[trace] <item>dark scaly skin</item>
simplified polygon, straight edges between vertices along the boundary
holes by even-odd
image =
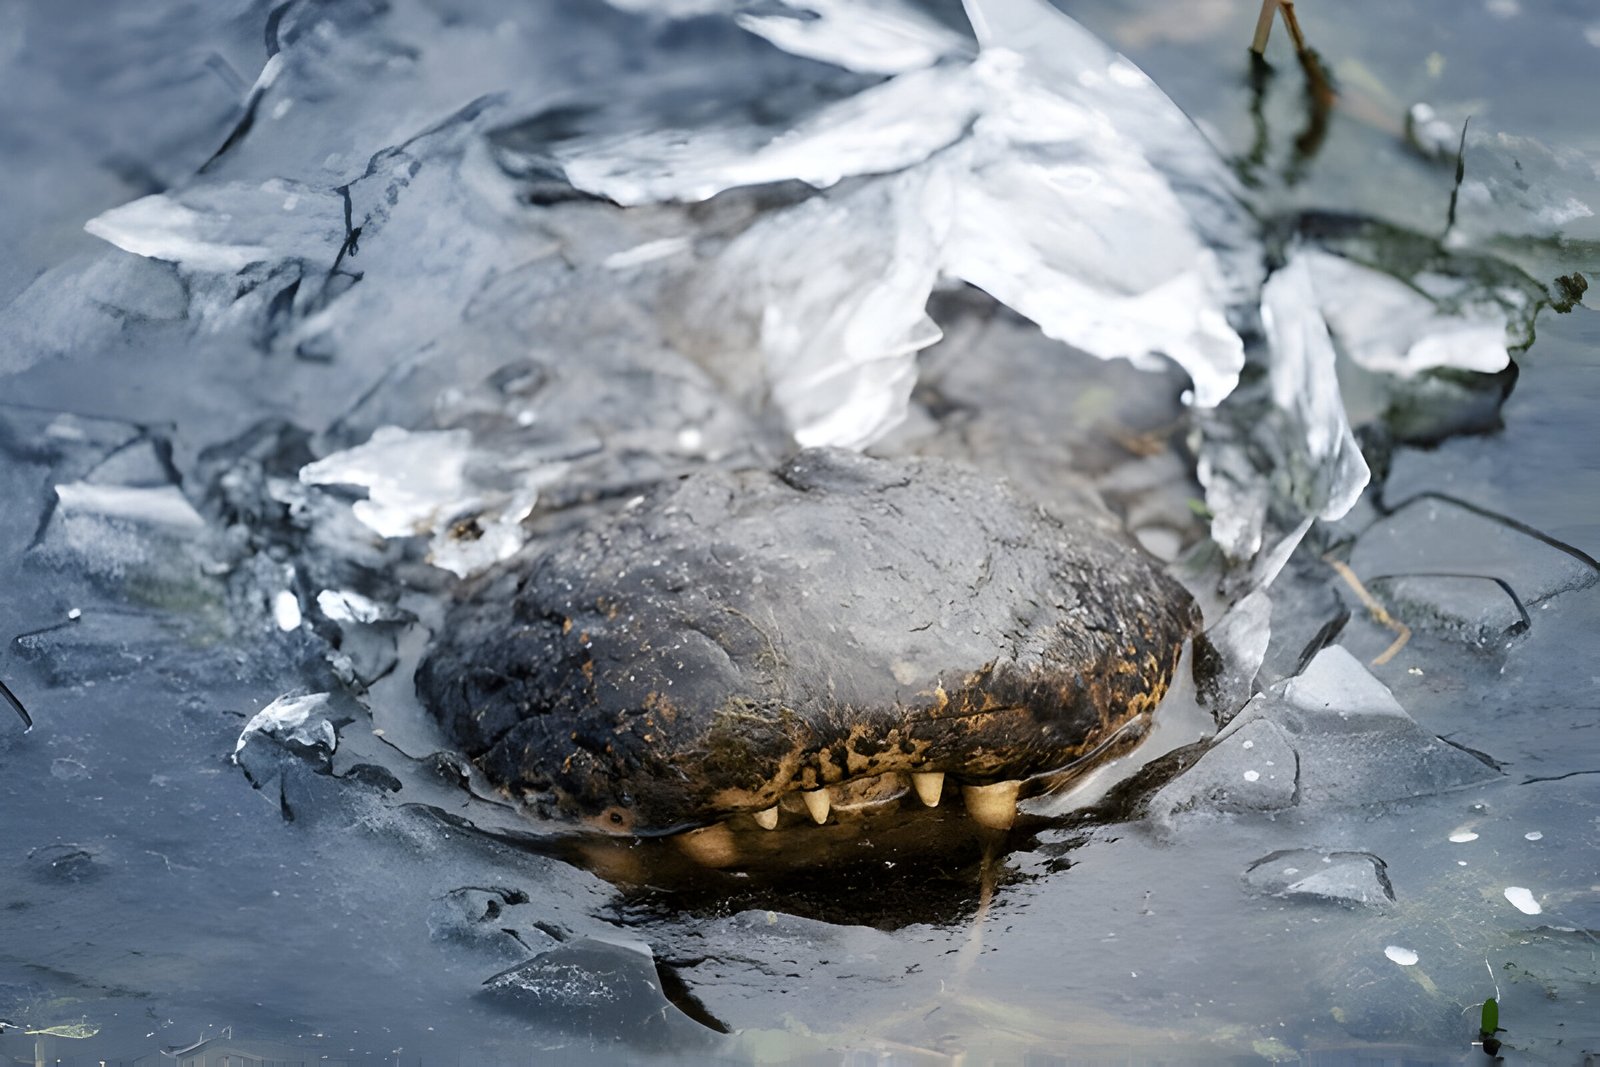
[[[769,807],[786,794],[894,771],[945,771],[968,783],[1028,778],[1094,754],[1159,701],[1200,618],[1189,596],[1144,553],[1100,524],[1053,519],[970,470],[939,460],[876,460],[827,449],[804,452],[778,472],[704,472],[659,490],[641,505],[599,527],[549,541],[477,586],[456,609],[418,676],[419,693],[455,741],[499,784],[543,811],[616,832],[663,833]]]

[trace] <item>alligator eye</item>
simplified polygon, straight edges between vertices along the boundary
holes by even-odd
[[[623,815],[620,812],[612,811],[609,816],[610,821],[615,825],[621,826],[625,820]]]

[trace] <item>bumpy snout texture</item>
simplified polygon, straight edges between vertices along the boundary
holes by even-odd
[[[908,774],[926,803],[937,803],[941,774],[970,787],[1009,782],[1064,767],[1091,754],[1160,699],[1200,618],[1191,598],[1151,560],[1101,522],[1054,518],[972,471],[938,460],[876,460],[833,450],[805,451],[778,471],[705,472],[664,487],[600,526],[548,540],[468,591],[418,674],[419,693],[458,745],[508,792],[547,812],[618,832],[667,833],[745,811],[775,822],[775,805],[798,790],[825,819],[827,791]]]

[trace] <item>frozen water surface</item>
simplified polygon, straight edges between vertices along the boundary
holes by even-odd
[[[411,1063],[1003,1061],[1353,1062],[1401,1046],[1433,1063],[1469,1056],[1478,1004],[1493,995],[1519,1062],[1569,1063],[1597,1050],[1596,931],[1600,482],[1593,459],[1600,142],[1592,118],[1593,14],[1580,5],[1382,5],[1300,13],[1340,89],[1339,107],[1319,120],[1278,31],[1271,75],[1251,81],[1240,57],[1258,4],[1081,1],[1060,12],[1032,0],[743,3],[239,2],[0,5],[0,144],[8,192],[0,206],[1,676],[35,721],[0,713],[0,1050],[27,1062],[124,1063],[209,1039],[232,1056]],[[655,485],[707,466],[772,466],[799,441],[957,459],[1009,479],[1046,507],[1122,523],[1174,562],[1205,608],[1213,674],[1162,712],[1149,748],[1068,796],[1036,799],[994,866],[971,854],[658,891],[625,887],[626,854],[577,864],[443,744],[409,678],[458,582],[570,525],[604,523]],[[1470,114],[1453,225],[1447,222],[1462,121]]]

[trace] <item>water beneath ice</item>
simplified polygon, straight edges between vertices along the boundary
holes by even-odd
[[[1319,116],[1278,30],[1271,77],[1251,78],[1242,52],[1256,13],[1245,0],[1062,4],[1093,34],[1023,1],[758,4],[721,0],[96,3],[0,4],[0,243],[1,676],[35,721],[0,716],[0,1050],[26,1061],[127,1062],[203,1039],[354,1063],[691,1062],[1065,1062],[1462,1061],[1484,997],[1496,996],[1514,1062],[1572,1063],[1597,1050],[1599,679],[1600,470],[1594,459],[1600,320],[1575,278],[1600,270],[1600,135],[1590,107],[1600,23],[1582,2],[1301,6],[1341,102]],[[1199,586],[1222,669],[1191,711],[1230,719],[1204,754],[1181,748],[1141,817],[1085,820],[1045,797],[992,887],[972,856],[674,893],[623,888],[563,859],[438,739],[408,678],[452,586],[566,524],[598,521],[651,486],[703,465],[769,465],[797,441],[976,459],[1063,507],[1080,481]],[[1462,120],[1470,115],[1454,221],[1445,232]]]

